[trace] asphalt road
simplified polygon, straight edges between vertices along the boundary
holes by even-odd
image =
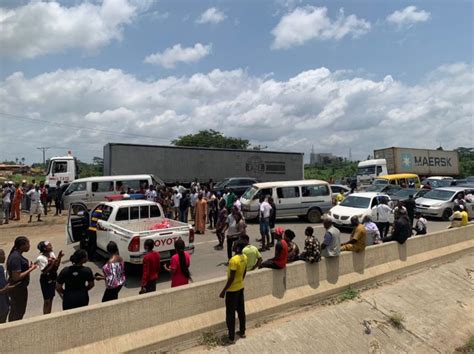
[[[38,255],[37,244],[43,240],[49,240],[53,245],[56,254],[62,249],[65,254],[63,261],[64,266],[69,265],[69,258],[75,249],[72,245],[66,245],[65,230],[66,217],[45,216],[43,223],[26,224],[27,215],[24,215],[22,221],[9,225],[0,225],[0,247],[8,254],[16,237],[23,234],[30,238],[31,248],[25,255],[29,260],[34,261]],[[207,229],[205,235],[196,235],[195,244],[195,252],[191,259],[191,271],[194,282],[206,280],[225,275],[226,268],[225,263],[227,261],[226,250],[216,251],[213,246],[217,244],[215,233]],[[25,318],[41,315],[43,301],[39,281],[40,272],[37,270],[32,273],[29,288],[29,300]],[[285,219],[278,219],[277,226],[293,230],[297,236],[296,241],[300,249],[303,250],[304,236],[304,230],[309,224],[296,218],[289,218]],[[139,282],[140,278],[140,267],[135,267],[127,276],[127,280],[119,295],[121,297],[137,295],[140,288]],[[96,282],[95,286],[90,292],[90,304],[100,303],[105,287],[104,282]],[[259,235],[259,224],[249,223],[247,230],[253,244],[258,245],[256,239]],[[170,288],[170,277],[168,273],[163,271],[157,285],[158,289]],[[430,232],[441,230],[448,226],[448,222],[434,221],[430,220],[428,226]],[[321,242],[324,231],[322,224],[311,225],[315,228],[315,235]],[[93,273],[99,272],[104,262],[87,262]],[[56,296],[53,305],[53,312],[62,310],[60,297]],[[263,252],[263,259],[272,258],[274,250]],[[350,235],[344,232],[341,237],[341,242],[347,241]]]

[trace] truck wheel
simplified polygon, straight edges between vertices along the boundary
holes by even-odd
[[[307,220],[311,223],[317,223],[321,222],[321,211],[318,209],[310,209],[307,215]]]
[[[452,211],[451,209],[448,209],[444,210],[444,211],[442,215],[442,220],[445,221],[449,221],[449,217],[452,215]]]

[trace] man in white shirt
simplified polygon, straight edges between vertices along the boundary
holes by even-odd
[[[261,251],[270,250],[270,230],[269,221],[270,215],[272,208],[268,202],[268,198],[261,197],[260,201],[259,214],[260,231],[262,243]]]
[[[179,218],[179,211],[180,201],[182,197],[182,194],[177,190],[174,191],[173,200],[174,205],[173,203],[174,216],[175,220],[178,220]]]
[[[38,220],[36,221],[41,222],[42,207],[41,200],[41,193],[39,189],[39,185],[35,185],[35,187],[29,191],[27,192],[27,196],[30,198],[31,202],[30,211],[29,213],[30,217],[28,222],[31,223],[32,221],[32,217],[33,215],[37,215]]]
[[[157,197],[157,193],[154,186],[152,185],[150,185],[150,189],[145,192],[146,199],[149,201],[155,202]]]
[[[5,214],[0,216],[0,222],[3,217],[4,215],[4,223],[7,224],[9,223],[10,213],[10,209],[12,198],[12,190],[8,184],[9,183],[4,183],[3,188],[2,195],[1,193],[2,201],[1,201],[3,208],[3,213]]]
[[[392,210],[387,204],[387,200],[384,198],[380,198],[378,204],[372,208],[372,217],[379,230],[380,234],[383,240],[386,236],[387,237],[390,225],[389,219],[391,212],[392,214]]]

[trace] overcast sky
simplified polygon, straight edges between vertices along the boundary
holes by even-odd
[[[462,146],[473,147],[474,76],[473,69],[473,2],[468,0],[406,1],[373,0],[325,1],[272,0],[196,1],[168,0],[40,1],[1,0],[0,8],[0,160],[25,157],[28,163],[41,161],[42,155],[37,147],[48,146],[47,157],[63,155],[69,150],[85,162],[102,155],[102,147],[109,142],[121,142],[168,145],[176,137],[203,129],[215,129],[229,136],[244,138],[273,150],[304,152],[307,160],[313,144],[315,152],[328,152],[347,157],[351,148],[353,159],[364,159],[376,149],[393,146],[435,148],[441,144],[446,149]]]

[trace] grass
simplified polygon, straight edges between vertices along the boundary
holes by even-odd
[[[398,329],[402,329],[403,327],[403,323],[405,320],[404,316],[401,314],[397,312],[393,312],[389,317],[389,321],[391,325]]]
[[[203,332],[200,341],[200,345],[204,345],[208,347],[214,347],[218,346],[222,344],[222,341],[220,337],[214,332]]]
[[[463,346],[455,349],[455,353],[474,353],[474,336],[471,336],[467,343]]]
[[[350,286],[346,289],[345,289],[341,296],[338,299],[339,302],[343,302],[348,300],[352,300],[358,297],[359,296],[359,292],[358,290],[353,288]]]

